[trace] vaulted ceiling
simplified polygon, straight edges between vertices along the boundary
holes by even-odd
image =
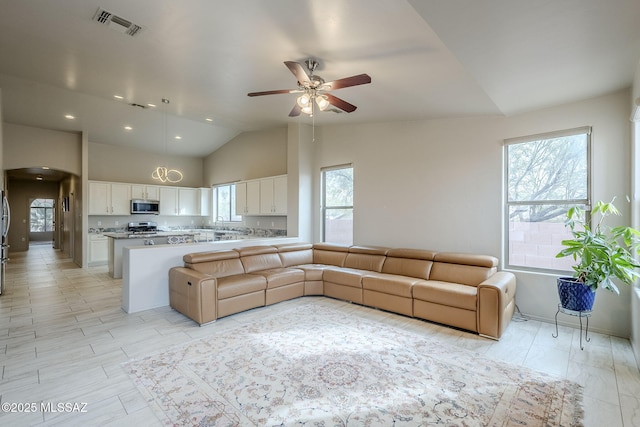
[[[485,115],[510,115],[552,105],[597,96],[630,86],[640,54],[640,2],[636,0],[527,0],[183,0],[0,0],[0,84],[5,122],[62,130],[87,132],[91,142],[128,146],[143,150],[201,157],[209,154],[241,132],[275,127],[296,121],[318,125]],[[325,112],[291,119],[288,115],[295,102],[294,93],[250,98],[247,92],[296,88],[296,79],[282,62],[315,58],[321,64],[315,72],[328,81],[363,73],[371,75],[372,84],[341,89],[331,93],[359,107],[354,113]],[[123,25],[104,25],[92,20],[100,8],[141,27],[134,37],[121,32]]]

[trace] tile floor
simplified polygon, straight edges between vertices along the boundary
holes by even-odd
[[[300,304],[301,298],[227,317],[205,327],[200,327],[167,307],[128,315],[121,310],[121,281],[109,278],[106,267],[79,268],[49,246],[33,246],[28,252],[12,254],[7,270],[5,295],[0,296],[0,399],[1,403],[35,404],[35,411],[17,414],[0,412],[0,425],[74,425],[153,426],[162,425],[121,367],[122,362],[205,336],[215,329],[253,320],[268,311],[277,309],[283,304]],[[355,314],[394,323],[421,333],[437,334],[441,339],[495,358],[584,383],[585,426],[640,426],[640,375],[628,340],[594,333],[582,352],[578,347],[579,331],[561,326],[559,340],[551,337],[555,325],[530,320],[514,319],[503,338],[498,342],[453,329],[322,297],[313,297],[320,304],[327,304]],[[70,406],[58,407],[59,402]]]

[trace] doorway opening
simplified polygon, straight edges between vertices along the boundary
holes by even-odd
[[[55,199],[38,198],[32,200],[30,204],[29,213],[30,222],[29,227],[29,245],[47,245],[54,246],[55,216]]]

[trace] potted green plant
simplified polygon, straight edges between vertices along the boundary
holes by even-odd
[[[640,266],[635,256],[640,254],[640,231],[628,226],[608,227],[603,222],[609,215],[620,215],[619,211],[613,204],[615,199],[608,203],[598,201],[592,208],[592,218],[599,217],[594,227],[587,222],[585,212],[582,208],[574,207],[568,210],[565,225],[569,228],[573,238],[561,241],[564,248],[555,256],[560,257],[572,256],[577,262],[573,267],[574,277],[558,277],[558,292],[563,308],[576,311],[591,311],[596,291],[599,287],[619,294],[619,290],[613,280],[618,279],[622,284],[632,285],[635,279],[640,277],[637,270]]]

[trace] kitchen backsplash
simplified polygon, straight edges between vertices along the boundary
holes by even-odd
[[[200,229],[213,229],[234,231],[251,236],[264,237],[282,237],[287,236],[287,222],[286,217],[279,216],[269,217],[247,217],[243,222],[232,222],[214,221],[210,218],[202,217],[166,217],[150,215],[137,215],[133,216],[89,216],[88,224],[90,233],[113,232],[125,232],[129,222],[153,221],[157,223],[160,230],[165,231]]]

